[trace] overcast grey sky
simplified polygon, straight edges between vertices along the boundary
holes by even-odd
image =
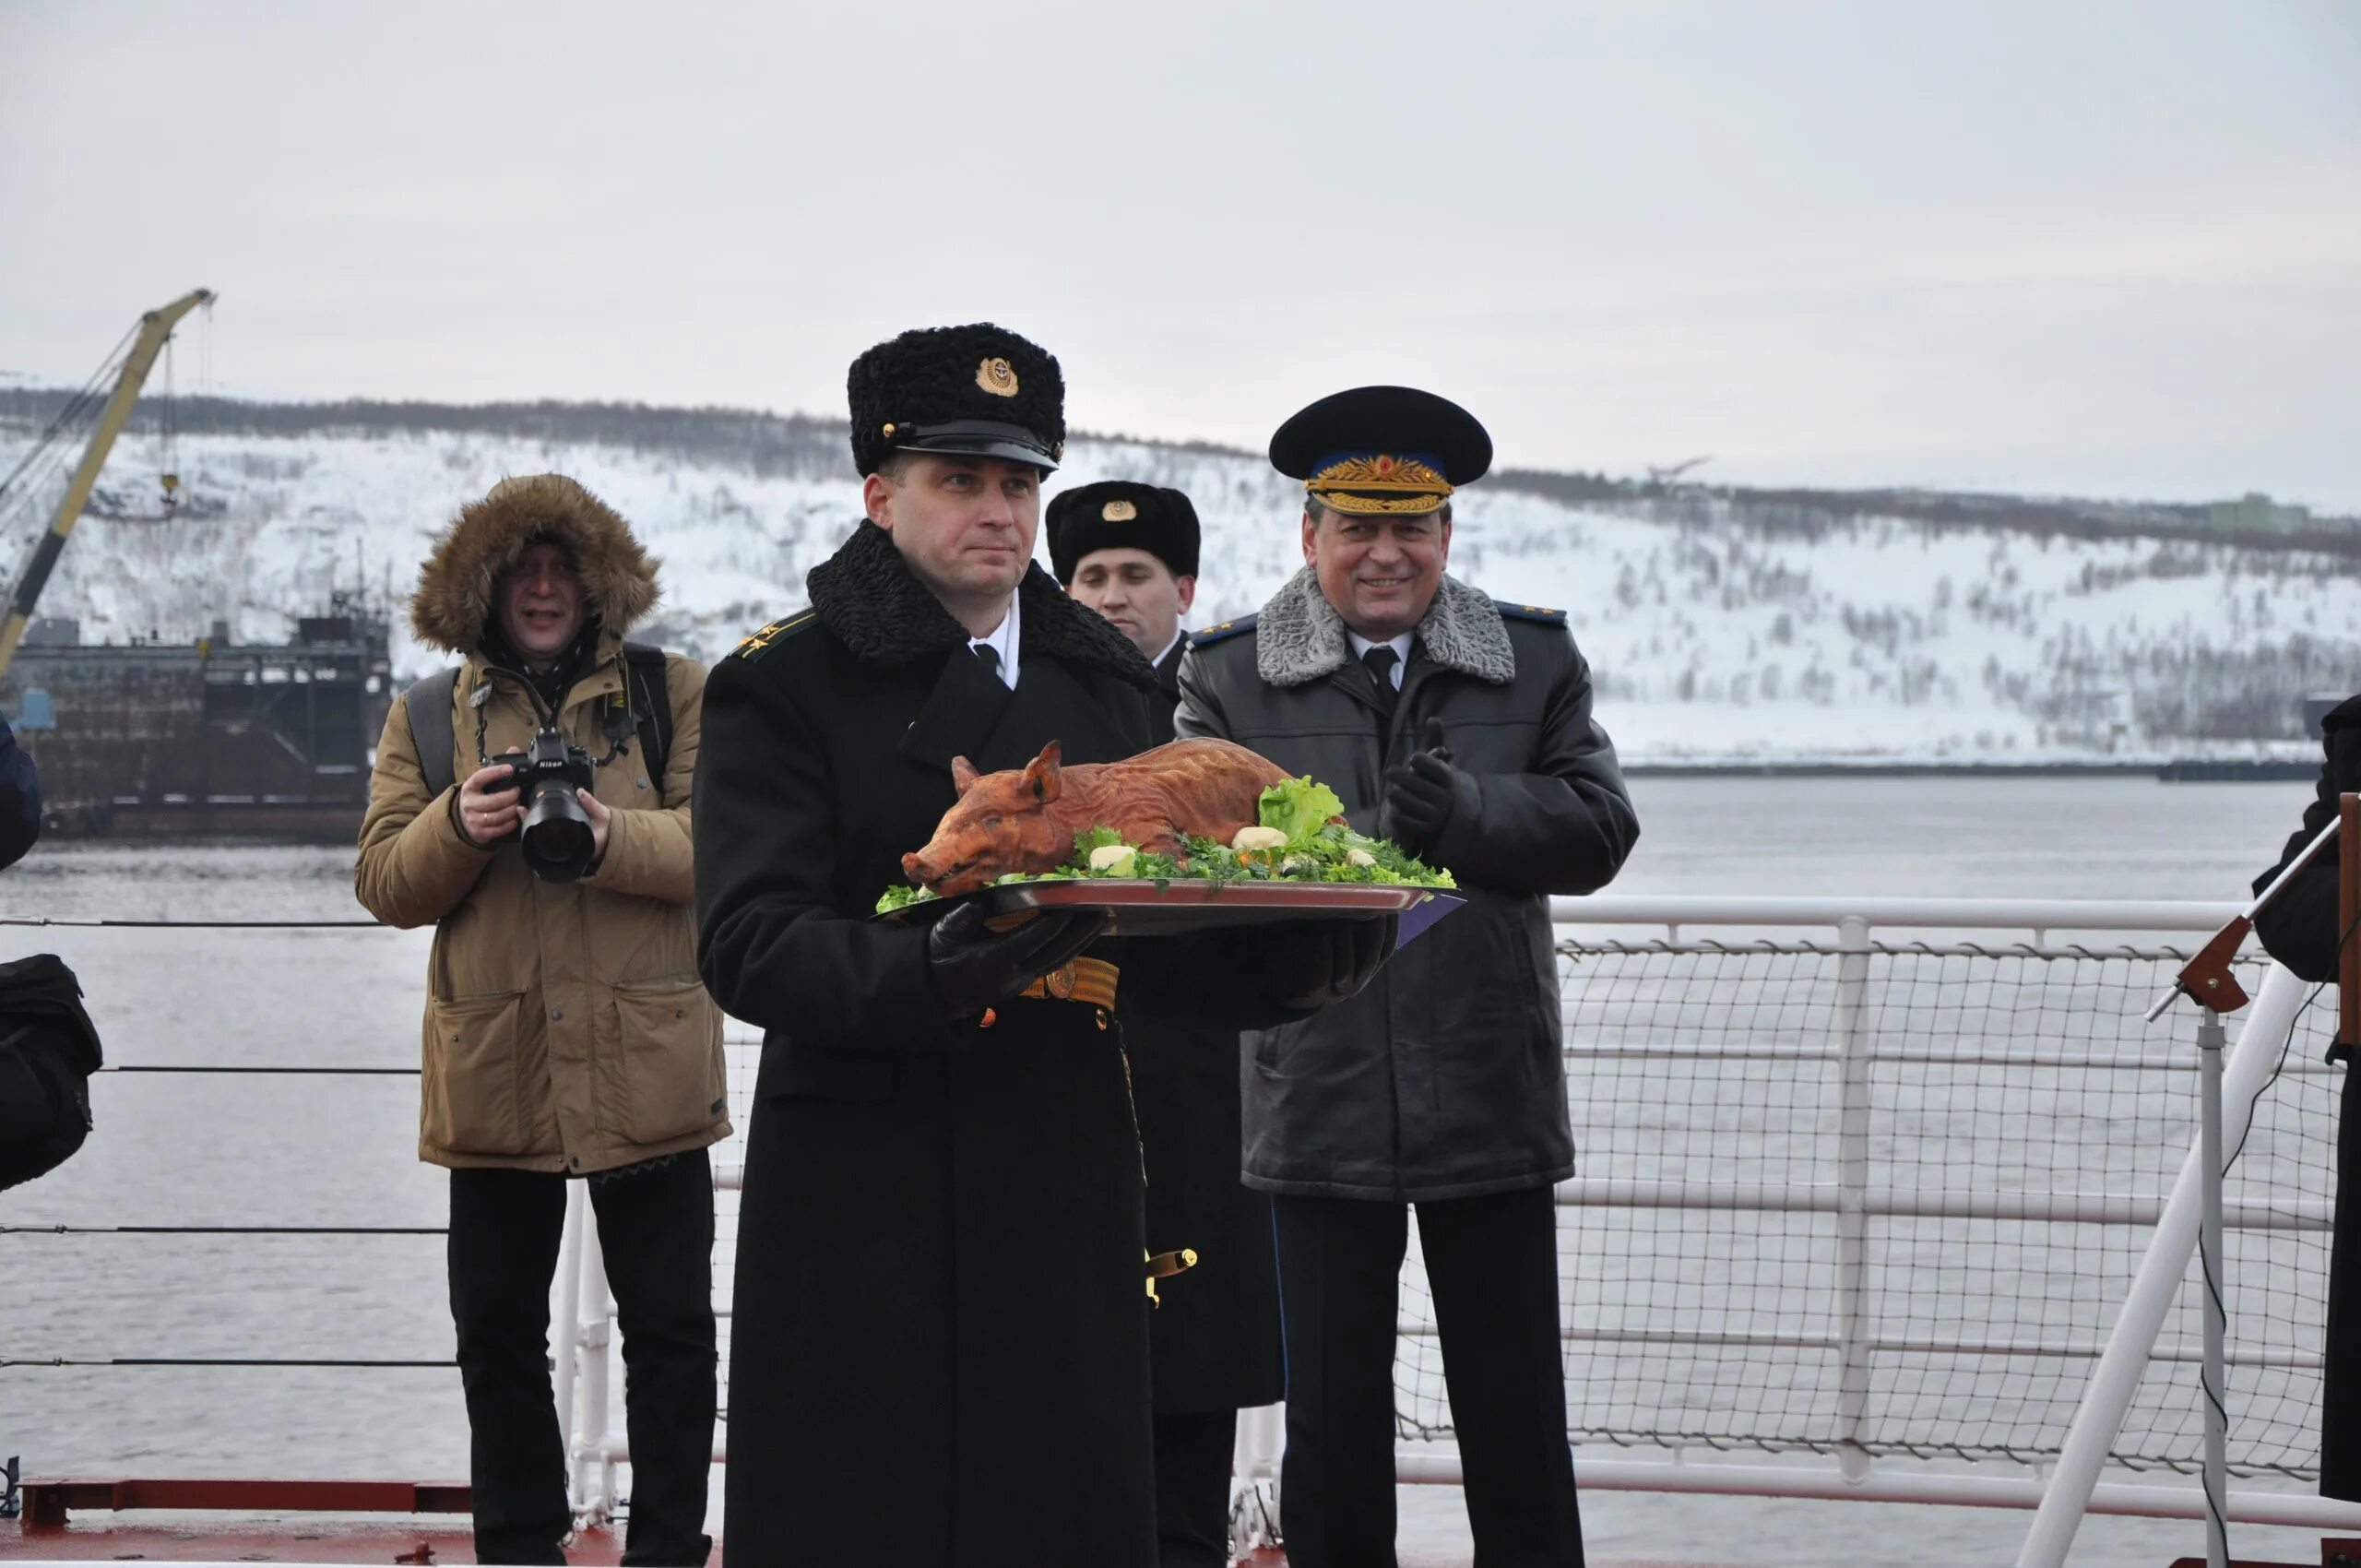
[[[108,4],[0,0],[0,371],[77,383],[140,312],[200,283],[220,291],[212,356],[222,390],[302,397],[627,398],[841,412],[846,362],[901,327],[994,318],[1061,355],[1076,426],[1256,445],[1300,402],[1363,380],[1406,380],[1457,398],[1488,422],[1506,464],[1622,469],[1713,452],[1703,476],[1749,481],[1925,484],[2179,496],[2258,489],[2361,512],[2361,7],[2351,0],[1977,3],[1053,6],[971,0],[727,6]]]

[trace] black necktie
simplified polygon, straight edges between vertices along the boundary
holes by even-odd
[[[1398,693],[1393,680],[1393,671],[1399,661],[1399,656],[1391,645],[1375,645],[1361,654],[1361,659],[1374,679],[1381,710],[1390,715],[1396,704]]]
[[[971,651],[996,678],[1000,675],[1001,662],[999,652],[995,647],[987,643],[973,644]]]

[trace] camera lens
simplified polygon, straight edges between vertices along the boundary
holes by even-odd
[[[595,846],[593,831],[574,788],[562,780],[545,779],[532,787],[520,834],[520,849],[526,863],[538,876],[556,884],[578,880],[588,870]]]

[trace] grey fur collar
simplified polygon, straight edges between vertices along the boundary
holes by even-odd
[[[1255,627],[1258,674],[1273,686],[1302,685],[1344,667],[1353,658],[1345,622],[1321,593],[1314,570],[1307,564],[1263,606]],[[1516,671],[1513,652],[1503,620],[1489,596],[1446,574],[1432,605],[1415,631],[1416,642],[1435,664],[1497,684],[1511,683]]]

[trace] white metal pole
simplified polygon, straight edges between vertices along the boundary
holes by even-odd
[[[2222,1058],[2225,1033],[2219,1014],[2201,1008],[2198,1036],[2201,1061],[2201,1255],[2203,1263],[2204,1313],[2201,1388],[2204,1445],[2203,1464],[2207,1513],[2208,1568],[2229,1568],[2224,1504],[2226,1494],[2226,1392],[2225,1368],[2225,1293],[2227,1289],[2223,1243],[2223,1182]]]
[[[2156,1336],[2186,1274],[2197,1241],[2200,1215],[2199,1172],[2203,1150],[2190,1147],[2106,1345],[2090,1379],[2018,1561],[2022,1568],[2062,1568],[2102,1469],[2146,1367]],[[2276,965],[2258,994],[2224,1065],[2224,1137],[2232,1145],[2244,1135],[2250,1113],[2303,999],[2304,983]]]
[[[1838,1151],[1837,1265],[1833,1312],[1838,1344],[1840,1376],[1835,1428],[1841,1472],[1848,1481],[1860,1481],[1869,1471],[1869,1455],[1859,1444],[1860,1429],[1867,1411],[1869,1379],[1866,1277],[1867,1195],[1869,1173],[1871,1045],[1868,1032],[1866,996],[1869,964],[1868,922],[1856,915],[1840,921],[1836,1023],[1841,1080],[1841,1115]]]
[[[611,1296],[603,1265],[603,1253],[594,1218],[587,1212],[591,1206],[587,1189],[582,1197],[586,1215],[581,1229],[581,1300],[576,1329],[582,1355],[581,1384],[582,1419],[575,1451],[583,1463],[582,1517],[585,1524],[601,1523],[611,1512],[615,1502],[614,1463],[610,1456],[611,1418],[610,1389]]]
[[[566,1207],[556,1274],[556,1301],[552,1319],[555,1355],[555,1399],[563,1453],[566,1455],[570,1506],[578,1511],[585,1501],[579,1480],[579,1467],[574,1462],[574,1442],[576,1430],[575,1399],[580,1341],[579,1316],[581,1234],[587,1212],[585,1182],[566,1182]]]
[[[1233,1454],[1233,1483],[1229,1519],[1231,1548],[1241,1558],[1258,1550],[1280,1546],[1275,1493],[1285,1438],[1285,1405],[1281,1403],[1238,1411]]]

